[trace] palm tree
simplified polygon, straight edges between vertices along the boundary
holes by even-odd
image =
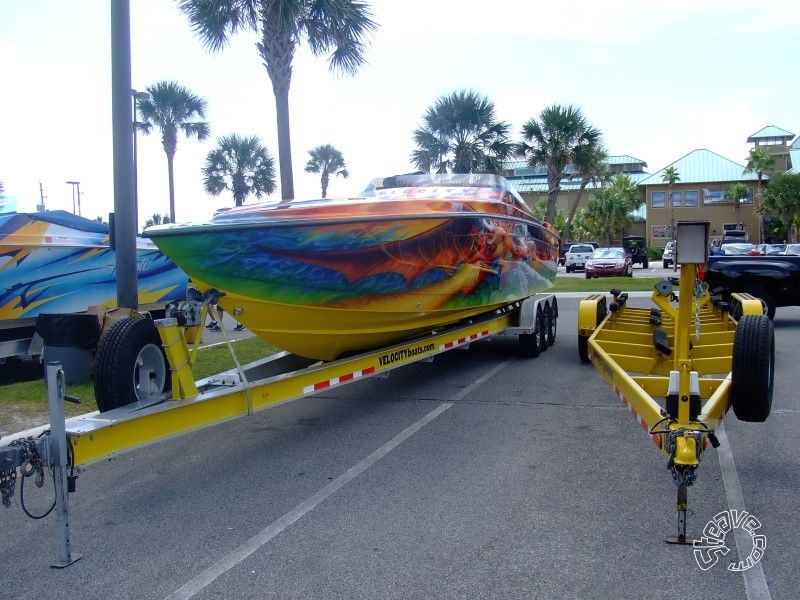
[[[745,169],[743,170],[743,174],[755,173],[757,176],[757,189],[754,210],[757,214],[761,212],[762,194],[762,183],[765,176],[773,172],[775,168],[775,157],[764,148],[760,147],[751,150]],[[759,242],[762,242],[763,232],[763,218],[759,217]]]
[[[590,182],[598,183],[602,186],[608,179],[607,167],[606,163],[607,155],[605,148],[600,144],[594,146],[584,145],[576,149],[574,165],[576,169],[581,175],[580,185],[574,200],[570,203],[566,222],[562,232],[562,240],[570,239],[571,226],[582,196],[586,188]]]
[[[596,192],[595,197],[587,206],[585,218],[595,236],[603,237],[607,245],[611,245],[611,240],[621,236],[624,230],[630,226],[631,221],[629,215],[641,203],[637,186],[627,174],[620,174],[614,178],[609,186]]]
[[[141,121],[136,124],[137,129],[148,135],[154,126],[160,130],[163,148],[167,156],[169,190],[170,222],[175,222],[174,173],[174,159],[177,145],[178,131],[182,130],[187,137],[194,135],[201,141],[208,137],[210,129],[207,122],[200,120],[205,117],[206,101],[174,81],[161,81],[147,88],[151,98],[136,99]]]
[[[322,198],[326,198],[329,181],[329,177],[331,174],[340,176],[346,179],[349,176],[343,156],[340,151],[331,145],[326,144],[318,146],[309,152],[310,158],[305,167],[305,171],[309,173],[321,174],[321,190]]]
[[[677,169],[674,165],[672,165],[664,169],[664,173],[662,175],[662,182],[667,183],[667,195],[670,204],[671,220],[671,235],[673,242],[675,239],[675,220],[674,207],[671,194],[672,187],[675,183],[680,181],[680,175]]]
[[[588,124],[580,109],[571,105],[565,106],[553,105],[544,109],[540,115],[540,122],[533,118],[523,124],[522,133],[523,141],[517,146],[517,154],[528,159],[528,164],[533,168],[542,165],[547,168],[548,194],[548,208],[546,220],[551,223],[555,214],[561,180],[566,173],[568,165],[576,163],[576,154],[584,146],[594,147],[601,145],[601,132]]]
[[[502,169],[502,161],[510,156],[513,146],[508,138],[510,123],[495,121],[495,103],[473,91],[462,90],[439,98],[434,105],[428,108],[423,119],[424,125],[412,134],[417,147],[411,157],[413,164],[422,171],[441,173],[473,173],[477,172],[500,173]]]
[[[293,56],[302,39],[305,38],[312,53],[316,56],[329,54],[329,69],[353,75],[359,66],[364,63],[365,37],[377,28],[367,4],[360,0],[291,0],[179,0],[179,7],[188,18],[192,28],[207,48],[213,51],[221,50],[229,42],[229,37],[242,30],[254,30],[260,35],[260,40],[256,45],[271,81],[275,98],[278,138],[278,150],[282,200],[290,200],[294,197],[288,96],[291,80]]]
[[[145,228],[155,225],[165,224],[170,223],[169,216],[165,215],[161,215],[160,213],[154,213],[145,223]]]
[[[739,182],[731,185],[725,193],[725,198],[733,201],[734,206],[734,210],[737,216],[737,223],[740,230],[742,225],[741,220],[741,200],[746,199],[749,194],[748,188],[743,184]]]
[[[216,196],[226,189],[233,194],[235,206],[241,206],[251,193],[260,199],[262,195],[274,192],[276,187],[274,161],[268,151],[261,143],[258,137],[241,137],[235,134],[220,138],[215,149],[208,153],[202,172],[205,190],[210,194]]]
[[[782,173],[773,178],[764,193],[764,208],[778,215],[780,219],[786,227],[788,234],[788,241],[793,242],[797,239],[796,230],[800,222],[800,174]]]

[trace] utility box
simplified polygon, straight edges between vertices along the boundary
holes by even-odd
[[[98,343],[100,335],[100,323],[96,314],[40,314],[37,319],[36,326],[36,332],[43,338],[43,361],[45,365],[50,362],[61,362],[66,383],[74,384],[88,381],[91,377],[93,355]]]

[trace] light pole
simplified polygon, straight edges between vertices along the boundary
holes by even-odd
[[[80,207],[80,181],[66,181],[67,184],[72,185],[73,199],[73,214],[80,216],[81,212]],[[76,210],[76,195],[77,197],[77,213]],[[77,195],[76,192],[76,187],[77,189]]]
[[[139,216],[138,209],[138,182],[137,159],[137,107],[138,109],[137,101],[140,100],[150,99],[151,95],[147,92],[140,92],[131,88],[131,94],[133,101],[133,173],[134,193],[133,197],[134,203],[134,215],[137,232],[138,230],[138,220]]]

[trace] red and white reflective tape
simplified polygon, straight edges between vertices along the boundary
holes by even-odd
[[[634,407],[624,396],[619,389],[615,387],[614,391],[623,404],[628,407],[632,415],[637,421],[645,432],[649,434],[650,430],[648,425],[636,411]],[[662,448],[662,436],[658,435],[650,435],[653,442],[658,448]]]
[[[349,382],[375,373],[376,369],[375,367],[371,367],[356,371],[337,377],[336,377],[307,386],[303,388],[303,393],[310,393],[321,390],[343,383]]]
[[[487,330],[481,331],[483,332],[476,333],[464,338],[460,338],[457,340],[451,341],[444,344],[440,345],[439,350],[442,351],[447,350],[469,343],[476,341],[480,339],[489,335],[489,331]]]

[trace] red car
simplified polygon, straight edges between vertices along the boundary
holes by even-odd
[[[586,262],[585,269],[586,278],[590,279],[594,277],[617,276],[625,276],[632,277],[632,258],[622,247],[614,247],[612,248],[599,248],[594,251],[590,259]]]

